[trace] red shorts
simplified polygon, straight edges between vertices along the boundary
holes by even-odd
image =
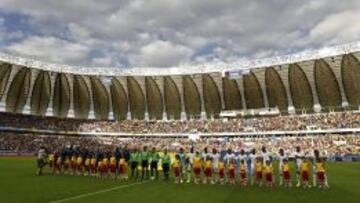
[[[175,177],[179,177],[180,175],[180,168],[179,167],[175,167],[174,170]]]
[[[266,181],[269,182],[273,182],[273,174],[272,173],[268,173],[264,176],[266,176]]]
[[[119,173],[121,174],[125,174],[126,172],[126,166],[124,165],[120,165],[119,168]]]
[[[206,177],[211,177],[212,175],[212,169],[210,168],[205,168],[204,173]]]
[[[234,169],[230,169],[229,172],[229,177],[230,179],[234,179],[235,177],[235,170]]]
[[[81,171],[83,167],[83,165],[77,165],[77,170]]]
[[[196,175],[200,175],[201,169],[202,168],[194,168],[193,170],[195,174]]]
[[[289,171],[285,171],[284,170],[283,175],[284,180],[290,180],[290,175]]]
[[[324,172],[317,172],[317,177],[320,182],[324,182],[325,180],[325,176]]]
[[[96,173],[96,166],[94,165],[90,165],[90,169],[91,173]]]
[[[246,173],[244,172],[240,172],[240,178],[243,179],[241,180],[246,179]]]
[[[110,169],[111,173],[116,173],[116,165],[110,165]]]
[[[220,169],[219,172],[219,176],[222,180],[223,179],[225,174],[224,173],[224,169]]]
[[[71,162],[71,167],[74,171],[77,167],[77,166],[75,162]]]
[[[309,175],[308,171],[303,171],[301,172],[302,180],[306,182],[309,181]]]
[[[60,168],[60,165],[56,163],[54,165],[54,169],[57,170],[61,169]]]
[[[262,172],[256,172],[256,180],[259,180],[257,181],[262,180]]]

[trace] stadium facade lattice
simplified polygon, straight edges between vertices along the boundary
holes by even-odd
[[[353,43],[290,55],[263,59],[244,61],[232,64],[221,63],[217,64],[189,65],[165,68],[147,67],[135,68],[77,67],[47,63],[39,61],[12,56],[0,53],[0,111],[5,112],[29,114],[43,116],[72,117],[84,119],[116,120],[133,119],[177,119],[186,118],[217,117],[223,110],[241,110],[275,108],[284,113],[293,113],[350,109],[358,109],[360,105],[360,42]]]

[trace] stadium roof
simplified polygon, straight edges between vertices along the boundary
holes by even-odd
[[[314,60],[322,58],[336,56],[360,51],[360,41],[329,47],[322,48],[317,50],[311,50],[289,55],[277,56],[268,58],[249,60],[244,60],[233,63],[220,63],[190,64],[186,64],[175,67],[137,67],[127,68],[105,67],[94,67],[72,66],[59,64],[49,63],[42,61],[10,55],[5,53],[0,53],[0,61],[16,65],[22,66],[54,72],[59,72],[71,74],[106,76],[155,76],[182,75],[232,71],[260,68],[296,63],[310,60]]]

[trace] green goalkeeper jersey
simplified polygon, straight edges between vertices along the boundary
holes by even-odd
[[[163,155],[162,159],[162,163],[165,164],[170,164],[171,163],[171,159],[169,155],[167,154],[165,155]]]
[[[156,161],[157,162],[160,158],[159,154],[156,152],[152,152],[150,156],[151,157],[151,161]]]

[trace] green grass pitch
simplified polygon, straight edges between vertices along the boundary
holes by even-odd
[[[183,184],[176,185],[173,181],[167,182],[147,182],[137,184],[131,181],[125,182],[110,180],[104,180],[88,177],[76,177],[64,175],[53,176],[51,175],[45,175],[40,177],[35,175],[35,160],[31,158],[0,158],[0,202],[5,203],[40,203],[53,202],[59,200],[66,200],[61,202],[78,203],[85,203],[102,202],[109,203],[116,202],[139,203],[143,202],[150,203],[177,203],[186,202],[207,203],[244,202],[248,203],[253,202],[300,203],[321,202],[330,203],[345,203],[360,202],[360,163],[327,163],[327,172],[331,188],[328,190],[322,190],[315,188],[308,189],[296,188],[289,189],[281,188],[264,188],[252,187],[242,188],[238,185],[234,186],[226,185],[205,185]],[[87,196],[91,193],[95,195]],[[74,199],[67,198],[77,197]]]

